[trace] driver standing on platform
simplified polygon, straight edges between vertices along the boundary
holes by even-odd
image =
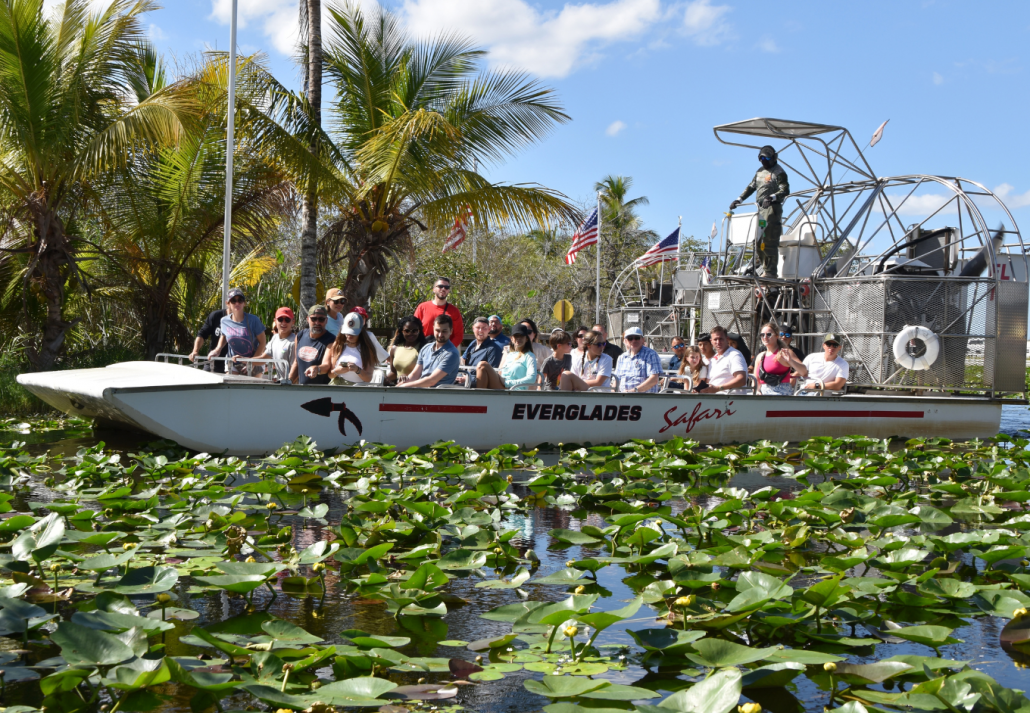
[[[761,242],[756,248],[756,253],[760,254],[763,267],[763,277],[770,278],[777,278],[780,236],[782,232],[782,222],[783,202],[790,193],[787,174],[777,163],[777,153],[773,147],[768,145],[761,148],[759,155],[761,167],[744,191],[730,206],[730,211],[734,210],[753,194],[757,193],[756,198],[759,208],[759,233],[761,233]]]

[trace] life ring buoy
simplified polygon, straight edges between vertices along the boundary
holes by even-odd
[[[917,371],[929,369],[938,357],[940,346],[939,338],[928,328],[918,325],[907,325],[896,337],[893,342],[893,352],[896,363],[903,368]],[[920,341],[926,349],[921,353],[909,347],[917,346]]]

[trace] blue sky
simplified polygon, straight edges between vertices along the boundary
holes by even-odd
[[[634,0],[594,0],[575,4],[549,0],[389,0],[386,5],[398,12],[414,33],[425,34],[452,27],[470,36],[491,52],[492,63],[519,66],[555,88],[573,120],[533,149],[487,173],[495,181],[541,183],[580,201],[590,201],[593,183],[611,173],[634,178],[634,195],[647,195],[651,204],[640,210],[648,226],[665,236],[682,214],[685,234],[704,236],[758,167],[753,151],[720,145],[713,137],[712,126],[762,115],[847,126],[862,147],[882,120],[890,119],[882,141],[865,155],[879,176],[919,173],[954,175],[975,179],[1002,194],[1017,221],[1030,228],[1030,166],[1025,133],[1030,106],[1026,88],[1030,48],[1030,6],[1025,1],[978,3],[946,1],[837,3]],[[179,57],[228,44],[230,0],[165,0],[166,7],[147,18],[157,46]],[[297,0],[239,0],[241,51],[267,53],[275,74],[292,87],[300,82],[291,56],[297,19]]]

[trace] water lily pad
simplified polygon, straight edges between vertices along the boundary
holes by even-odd
[[[563,676],[545,675],[541,682],[531,679],[524,681],[524,686],[528,691],[551,698],[571,698],[612,685],[608,681],[591,679],[577,676]]]
[[[693,643],[693,648],[696,653],[687,653],[686,656],[696,663],[704,666],[715,667],[722,667],[737,666],[762,660],[775,651],[777,647],[761,648],[755,648],[738,644],[720,639],[708,638]]]
[[[265,574],[245,575],[227,574],[226,575],[204,576],[198,576],[193,578],[198,582],[221,589],[240,594],[246,594],[264,585],[268,578]]]
[[[673,694],[656,706],[638,706],[638,710],[648,713],[666,713],[670,710],[682,713],[728,713],[736,707],[739,701],[742,689],[742,673],[736,668],[720,670],[687,689]]]
[[[467,649],[471,651],[480,651],[505,647],[517,638],[517,634],[508,634],[503,636],[477,640],[472,642],[467,645]]]

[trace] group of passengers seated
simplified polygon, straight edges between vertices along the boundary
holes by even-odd
[[[826,391],[839,391],[845,388],[849,374],[849,363],[840,356],[841,342],[835,334],[825,334],[822,352],[801,357],[791,344],[793,337],[792,331],[779,328],[774,322],[762,324],[759,335],[763,347],[753,361],[738,346],[744,343],[740,336],[730,334],[721,326],[714,327],[711,332],[700,336],[697,346],[688,345],[679,336],[672,341],[674,355],[669,367],[675,369],[680,378],[672,378],[670,388],[682,388],[687,385],[698,393],[715,393],[719,392],[746,393],[748,370],[752,371],[759,395],[817,395]]]
[[[326,293],[325,301],[308,309],[306,328],[297,330],[290,307],[277,309],[269,341],[260,318],[246,311],[246,298],[239,288],[230,289],[225,308],[211,313],[197,337],[190,359],[195,360],[208,337],[216,343],[208,355],[219,372],[228,364],[230,373],[260,376],[264,367],[247,362],[270,359],[292,383],[349,385],[373,382],[377,367],[386,367],[383,383],[403,388],[460,385],[468,388],[502,390],[525,389],[575,391],[616,389],[621,392],[658,393],[662,388],[689,389],[698,393],[747,393],[749,369],[761,395],[816,395],[845,388],[850,366],[840,355],[841,343],[835,334],[826,334],[821,353],[802,357],[792,345],[793,333],[770,322],[762,325],[759,334],[762,348],[753,360],[742,337],[717,326],[700,337],[695,347],[677,336],[672,343],[671,375],[663,369],[658,353],[646,345],[641,329],[632,326],[623,333],[625,351],[610,343],[601,324],[568,332],[556,328],[542,344],[537,326],[530,318],[516,323],[506,337],[499,314],[472,320],[473,339],[461,353],[464,323],[460,310],[449,302],[450,281],[443,277],[435,282],[433,299],[419,305],[414,314],[401,319],[387,350],[367,327],[368,313],[362,306],[345,313],[345,297],[336,287]]]

